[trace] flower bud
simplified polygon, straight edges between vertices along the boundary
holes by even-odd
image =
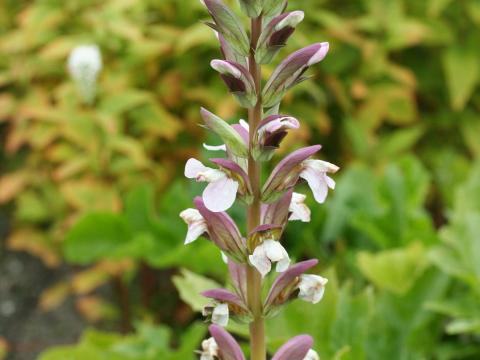
[[[263,31],[259,39],[255,55],[256,61],[261,64],[266,64],[270,63],[278,52],[285,46],[288,39],[293,33],[296,27],[304,18],[304,11],[294,11],[283,14],[276,17],[269,23]]]
[[[247,145],[244,140],[238,132],[231,126],[227,122],[210,112],[203,108],[201,110],[201,114],[207,128],[216,133],[223,141],[229,150],[233,155],[245,158],[248,157],[248,150]]]
[[[246,68],[236,63],[222,60],[213,60],[211,63],[211,67],[215,70],[219,72],[222,79],[229,89],[229,90],[235,97],[241,106],[245,108],[253,108],[257,102],[257,96],[254,81],[251,75]]]
[[[276,69],[267,83],[263,91],[263,99],[265,107],[272,107],[278,104],[282,99],[285,94],[290,88],[306,79],[307,78],[302,76],[308,68],[324,59],[329,49],[329,44],[325,42],[315,44],[300,50],[292,54],[283,61]]]
[[[259,125],[254,139],[253,154],[254,159],[258,161],[268,161],[273,157],[275,150],[279,148],[281,142],[286,136],[289,129],[298,129],[300,125],[299,121],[292,117],[281,115],[273,115],[264,119]]]
[[[226,6],[221,0],[204,0],[202,1],[207,8],[214,21],[214,24],[208,23],[208,25],[221,34],[229,43],[234,50],[241,55],[248,56],[250,49],[250,41],[241,22],[233,12],[233,11]]]

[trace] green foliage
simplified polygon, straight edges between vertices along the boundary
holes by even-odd
[[[128,193],[126,197],[124,210],[121,214],[105,213],[89,213],[79,220],[66,235],[64,247],[66,259],[70,262],[85,265],[92,264],[103,259],[117,260],[128,259],[143,261],[155,267],[188,266],[201,272],[213,269],[221,263],[220,253],[214,250],[213,246],[203,241],[186,248],[183,244],[186,229],[185,225],[178,215],[180,211],[189,206],[188,191],[179,182],[170,188],[164,195],[160,203],[158,215],[153,205],[154,193],[150,186],[141,186]],[[193,259],[199,258],[201,253],[202,262]]]
[[[117,334],[100,332],[95,330],[87,330],[78,344],[73,346],[65,346],[50,350],[42,354],[39,359],[42,360],[58,360],[62,359],[81,360],[89,359],[94,360],[106,359],[117,360],[152,360],[161,358],[167,360],[192,360],[196,358],[194,352],[205,333],[205,327],[200,324],[194,324],[179,340],[180,345],[178,349],[174,350],[170,349],[171,332],[168,328],[161,326],[154,326],[144,323],[138,325],[136,333],[128,336],[121,336]]]
[[[432,249],[430,256],[431,260],[445,273],[459,280],[465,287],[451,296],[438,302],[431,303],[429,308],[449,316],[453,319],[447,326],[446,331],[451,334],[458,334],[467,333],[480,334],[480,264],[479,260],[480,252],[480,166],[478,162],[473,169],[470,177],[467,182],[458,188],[455,198],[454,206],[451,216],[451,223],[442,229],[441,234],[443,244]]]

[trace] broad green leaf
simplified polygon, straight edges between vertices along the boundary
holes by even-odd
[[[209,303],[209,300],[199,294],[204,291],[222,287],[214,281],[191,272],[185,269],[182,269],[181,274],[173,277],[173,281],[180,294],[181,299],[185,302],[190,305],[193,310],[198,311],[202,311],[204,307]]]
[[[79,220],[67,234],[64,244],[64,253],[67,260],[73,263],[85,265],[90,264],[101,259],[110,257],[119,247],[124,245],[131,240],[133,234],[129,225],[124,218],[119,215],[104,213],[90,213]]]
[[[360,252],[357,257],[359,267],[362,273],[379,288],[387,290],[399,295],[404,294],[411,288],[417,278],[422,275],[428,265],[425,259],[425,249],[421,243],[412,243],[409,247],[397,249],[388,250],[375,254],[364,252]]]
[[[473,91],[479,80],[480,64],[479,66],[480,57],[478,53],[478,48],[474,42],[470,42],[466,44],[457,44],[450,47],[445,50],[443,56],[443,64],[449,92],[451,105],[454,110],[462,110],[471,97]]]

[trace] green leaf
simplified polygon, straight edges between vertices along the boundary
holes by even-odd
[[[205,306],[209,303],[209,300],[199,294],[204,291],[222,287],[214,281],[191,272],[185,269],[181,269],[181,274],[173,277],[173,281],[180,294],[181,299],[185,302],[190,305],[193,310],[198,311],[202,311]]]
[[[425,260],[425,249],[421,243],[413,243],[409,247],[383,251],[377,254],[373,254],[365,252],[360,252],[357,257],[359,267],[364,276],[365,276],[377,286],[382,289],[385,289],[399,295],[404,294],[411,288],[415,281],[425,270],[428,264]]]
[[[469,100],[478,81],[479,71],[479,65],[480,57],[478,53],[478,47],[476,42],[470,42],[468,45],[464,44],[456,44],[446,49],[443,56],[443,64],[448,87],[450,95],[450,99],[451,105],[454,110],[462,110]]]
[[[84,265],[90,264],[103,258],[108,258],[121,246],[125,245],[132,238],[132,232],[128,224],[120,215],[105,213],[92,213],[85,216],[78,221],[66,235],[64,246],[64,253],[67,260],[73,263]]]

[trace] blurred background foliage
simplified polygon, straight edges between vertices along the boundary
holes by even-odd
[[[0,186],[0,202],[11,226],[4,243],[6,251],[26,251],[57,271],[69,270],[63,280],[45,287],[37,306],[51,312],[67,299],[74,299],[78,311],[101,330],[87,330],[78,344],[46,351],[40,359],[191,359],[206,330],[196,312],[205,302],[196,294],[215,282],[224,283],[226,269],[217,250],[204,240],[183,247],[185,226],[178,216],[200,189],[182,178],[186,158],[201,153],[201,143],[219,141],[205,136],[198,125],[201,105],[234,122],[244,115],[207,63],[220,56],[214,35],[201,21],[208,17],[198,0],[36,0],[5,0],[0,3],[0,127],[3,141]],[[314,143],[324,144],[322,158],[340,165],[337,188],[323,207],[311,203],[313,214],[311,224],[290,224],[285,240],[294,258],[318,257],[322,262],[318,270],[331,278],[324,301],[316,306],[294,303],[270,322],[269,343],[272,351],[289,337],[305,331],[312,334],[322,359],[480,359],[480,63],[480,0],[334,0],[291,1],[289,8],[306,10],[306,18],[282,54],[318,41],[330,41],[332,51],[323,63],[313,71],[314,78],[289,93],[281,110],[300,119],[303,127],[287,137],[287,150]],[[104,62],[95,103],[90,106],[83,105],[65,67],[69,51],[83,43],[99,44]],[[15,354],[15,348],[0,333],[0,352]],[[112,283],[116,293],[105,296],[101,289]],[[241,224],[243,208],[236,208],[233,214]],[[235,327],[231,329],[241,337],[246,329]],[[265,80],[274,68],[267,65],[264,72]]]

